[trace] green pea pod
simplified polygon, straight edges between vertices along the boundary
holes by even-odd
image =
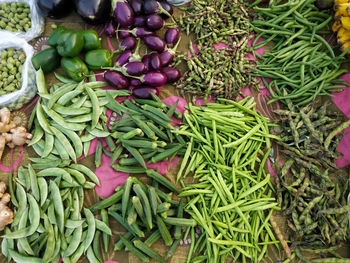
[[[84,45],[83,49],[86,51],[100,49],[101,47],[101,42],[96,31],[94,30],[84,30],[82,32],[84,40]]]
[[[48,42],[48,44],[52,47],[56,47],[58,42],[58,41],[67,30],[65,27],[61,26],[59,26],[53,31],[49,37]]]
[[[46,49],[45,49],[36,54],[32,57],[32,63],[35,69],[37,70],[41,68],[45,74],[54,70],[59,67],[60,63],[60,57],[55,48],[51,47]]]
[[[71,58],[63,57],[61,60],[61,66],[66,73],[74,80],[76,81],[80,81],[84,79],[85,77],[89,72],[89,71],[86,65],[80,58],[76,57]]]
[[[84,38],[82,33],[71,30],[68,30],[63,33],[61,37],[57,42],[57,53],[64,57],[74,57],[80,54],[83,48],[84,44]]]
[[[88,51],[85,55],[85,61],[90,69],[95,70],[100,69],[103,67],[111,67],[113,62],[112,61],[112,60],[114,53],[109,51],[105,49],[96,49],[98,50],[94,50]]]

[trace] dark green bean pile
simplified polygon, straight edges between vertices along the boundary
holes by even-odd
[[[178,195],[189,199],[184,210],[191,215],[202,229],[202,235],[199,241],[193,243],[190,249],[187,262],[225,262],[226,258],[230,256],[236,261],[241,260],[245,262],[248,258],[252,262],[258,262],[263,259],[267,252],[268,243],[277,245],[278,241],[273,234],[269,219],[273,211],[277,206],[270,185],[270,175],[265,173],[264,166],[270,151],[264,152],[264,148],[270,149],[270,138],[274,137],[268,133],[269,121],[256,112],[254,100],[248,97],[238,102],[219,98],[219,103],[208,103],[202,106],[187,105],[189,112],[184,112],[184,124],[174,132],[184,135],[190,141],[178,174],[177,178],[185,177],[192,172],[196,182],[183,187],[183,192]]]
[[[271,42],[275,44],[271,50],[263,54],[262,56],[258,55],[257,67],[248,66],[256,76],[260,76],[270,92],[273,98],[270,102],[279,101],[286,105],[286,99],[290,99],[294,104],[301,105],[308,103],[314,100],[316,96],[323,95],[331,96],[331,92],[339,90],[344,86],[344,81],[336,79],[348,70],[339,69],[345,60],[346,50],[343,54],[335,55],[332,48],[323,37],[322,34],[330,34],[332,30],[322,30],[332,21],[332,16],[329,10],[320,10],[314,5],[315,0],[289,0],[285,3],[279,0],[277,1],[271,1],[267,8],[254,7],[260,18],[252,21],[253,30],[257,33],[256,40],[263,37],[264,41],[258,44],[253,43],[254,50]],[[267,78],[271,78],[273,80],[268,84]]]
[[[115,170],[128,173],[144,173],[146,168],[146,162],[151,163],[167,160],[171,161],[176,155],[182,155],[185,142],[181,135],[173,134],[172,131],[174,128],[170,123],[173,117],[181,118],[181,113],[176,110],[177,102],[171,106],[161,101],[157,96],[152,93],[153,99],[142,99],[126,100],[121,104],[114,100],[112,97],[108,96],[109,92],[107,94],[108,104],[105,106],[123,117],[112,125],[111,135],[116,141],[111,140],[107,141],[108,146],[111,152],[105,150],[105,153],[111,157],[111,164]],[[118,164],[113,165],[117,159],[120,159]],[[138,163],[142,167],[135,167]],[[115,147],[115,142],[120,144]]]
[[[333,252],[344,245],[344,242],[348,242],[350,233],[349,218],[350,205],[349,204],[350,184],[349,177],[339,170],[332,172],[327,169],[322,169],[311,163],[303,162],[296,158],[291,158],[285,163],[283,167],[278,173],[277,184],[279,199],[283,213],[287,218],[288,225],[291,231],[293,243],[297,245],[295,252],[297,256],[305,260],[302,252],[322,253],[324,256],[328,253]],[[290,170],[290,174],[286,173]]]
[[[329,113],[327,110],[328,103],[324,103],[321,107],[313,107],[309,105],[302,108],[294,107],[289,103],[290,110],[277,110],[274,112],[282,118],[277,121],[278,127],[272,128],[272,132],[283,139],[280,141],[275,141],[283,147],[282,152],[289,156],[300,159],[300,162],[312,163],[318,167],[323,167],[326,169],[338,169],[335,163],[335,160],[341,158],[342,154],[337,151],[338,144],[343,137],[345,129],[350,125],[350,121],[342,122],[339,118],[338,114]]]
[[[0,29],[6,30],[14,32],[24,32],[28,31],[31,27],[31,12],[29,7],[27,3],[19,2],[13,2],[11,3],[4,3],[0,5]]]
[[[23,50],[17,50],[13,48],[2,49],[0,55],[0,95],[2,95],[10,93],[20,89],[22,84],[22,73],[23,65],[26,59],[26,56]]]
[[[11,258],[16,262],[32,262],[36,263],[57,262],[62,258],[66,262],[77,262],[85,254],[90,262],[102,262],[98,237],[102,233],[108,235],[113,234],[106,222],[96,219],[89,209],[83,208],[84,198],[84,189],[93,189],[95,184],[86,180],[86,176],[93,181],[99,181],[94,173],[85,166],[76,164],[62,168],[52,167],[36,172],[29,163],[28,168],[21,166],[18,170],[18,175],[15,179],[15,189],[10,185],[11,201],[15,208],[14,220],[10,227],[6,227],[1,246],[2,253],[10,262]],[[13,179],[11,175],[9,182],[13,185]]]
[[[152,186],[143,183],[134,177],[128,177],[124,186],[117,187],[116,193],[90,207],[93,212],[100,210],[106,212],[121,224],[127,232],[120,236],[120,240],[115,244],[114,248],[115,252],[124,248],[128,250],[144,262],[148,262],[151,257],[158,262],[166,263],[167,261],[150,247],[161,237],[166,246],[170,247],[167,254],[167,258],[171,257],[175,251],[179,243],[182,236],[182,227],[193,228],[196,226],[196,222],[192,219],[183,218],[183,212],[184,205],[182,201],[176,201],[171,198],[173,192],[179,192],[173,184],[162,176],[158,174],[154,174],[156,172],[150,169],[147,174],[153,173],[153,180]],[[171,193],[166,193],[159,188],[157,184],[161,184],[170,190]],[[166,179],[167,183],[164,183]]]
[[[91,142],[95,138],[108,138],[110,134],[105,127],[107,122],[106,109],[105,105],[108,103],[106,90],[98,89],[108,84],[100,81],[94,81],[86,83],[84,81],[77,83],[69,79],[65,79],[56,74],[56,75],[62,82],[53,85],[48,92],[43,73],[40,69],[37,73],[37,85],[39,93],[41,97],[37,103],[30,119],[28,129],[32,129],[32,124],[36,125],[32,131],[33,137],[30,144],[42,159],[37,160],[36,167],[42,169],[54,162],[58,165],[67,165],[72,159],[75,163],[77,159],[83,155],[87,156]],[[109,97],[114,98],[118,96],[127,96],[131,93],[126,90],[114,90],[107,93]],[[86,133],[82,134],[83,130]]]
[[[191,55],[185,56],[186,63],[189,69],[184,75],[181,83],[178,83],[177,87],[182,94],[187,93],[205,97],[212,95],[230,99],[237,95],[242,87],[247,86],[252,86],[255,79],[246,71],[245,66],[250,63],[245,57],[251,28],[247,11],[245,6],[247,2],[242,0],[234,1],[216,0],[218,1],[206,0],[193,0],[189,6],[181,9],[187,11],[177,19],[177,23],[187,34],[194,33],[199,52],[196,56],[192,46],[192,41],[190,44]],[[216,50],[213,45],[219,43],[220,41],[228,46],[220,50]]]

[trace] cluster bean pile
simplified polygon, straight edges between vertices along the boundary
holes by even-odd
[[[247,45],[251,28],[248,14],[245,7],[246,1],[239,0],[231,1],[218,0],[218,1],[205,0],[203,1],[195,0],[187,7],[183,8],[186,12],[177,19],[177,23],[186,34],[194,33],[195,37],[195,42],[198,46],[198,54],[195,55],[191,41],[190,45],[191,55],[185,57],[189,69],[185,74],[182,81],[177,87],[183,93],[196,94],[206,97],[212,94],[218,97],[224,97],[230,99],[238,93],[243,86],[252,86],[254,79],[247,71],[245,67],[249,63],[246,57]],[[214,46],[220,42],[226,44],[225,48],[218,50]]]
[[[20,89],[22,84],[22,71],[23,65],[26,59],[25,53],[21,50],[17,50],[13,48],[2,49],[0,55],[0,95],[2,95],[10,93]]]
[[[277,122],[279,126],[272,129],[272,132],[281,137],[281,141],[275,141],[283,147],[282,152],[295,160],[301,165],[314,165],[328,169],[338,169],[334,161],[342,156],[338,151],[337,147],[344,134],[344,130],[350,125],[350,121],[342,122],[337,113],[332,113],[327,110],[328,102],[319,107],[313,107],[310,105],[300,108],[296,107],[289,103],[289,110],[277,110],[274,112],[281,117]]]
[[[167,254],[167,258],[171,257],[175,251],[179,243],[182,236],[182,227],[196,227],[196,220],[183,218],[184,203],[181,201],[172,200],[172,194],[179,191],[172,183],[157,173],[153,178],[152,186],[141,182],[136,177],[128,177],[124,186],[116,187],[116,193],[92,206],[90,211],[96,211],[101,210],[101,214],[108,213],[124,227],[127,232],[120,236],[120,240],[115,244],[114,249],[116,251],[123,249],[128,250],[144,262],[148,262],[150,257],[159,262],[166,263],[166,260],[151,247],[158,239],[162,238],[166,246],[170,247]],[[159,188],[161,184],[173,192],[168,193]],[[155,171],[148,169],[147,174],[153,173],[154,176]]]
[[[259,59],[257,63],[257,67],[248,66],[256,76],[260,76],[269,90],[273,98],[270,102],[279,101],[286,105],[286,99],[290,99],[294,103],[300,105],[308,103],[314,100],[316,96],[323,95],[331,96],[331,92],[335,91],[344,86],[344,81],[337,79],[341,74],[348,71],[339,68],[345,60],[344,56],[346,52],[337,56],[329,44],[323,37],[324,33],[330,33],[330,30],[322,29],[329,24],[332,18],[328,10],[320,10],[314,5],[315,0],[290,0],[282,4],[282,1],[270,1],[269,6],[265,8],[255,7],[260,19],[256,19],[252,22],[252,26],[257,35],[256,40],[263,37],[264,41],[258,44],[253,43],[253,48],[257,48],[272,42],[275,44],[269,52],[265,52],[262,56],[258,55]],[[266,78],[271,78],[273,79],[269,84]]]
[[[113,166],[114,170],[130,173],[145,173],[146,163],[154,163],[169,159],[169,163],[176,155],[181,155],[186,144],[181,135],[173,134],[172,131],[174,128],[170,123],[173,117],[181,118],[182,114],[176,110],[178,101],[171,106],[161,101],[156,95],[151,92],[153,99],[142,99],[126,100],[122,103],[119,103],[109,96],[109,91],[106,96],[109,100],[107,107],[119,114],[122,118],[114,123],[111,130],[112,132],[111,137],[116,138],[117,147],[113,141],[108,143],[111,152],[105,151],[106,154],[111,156],[111,166],[118,159],[120,159],[119,163]],[[137,163],[142,167],[134,167]]]
[[[31,27],[31,12],[29,7],[27,3],[21,2],[14,2],[10,3],[2,3],[0,6],[0,29],[16,32],[24,32],[28,31]]]
[[[348,200],[349,196],[349,177],[343,174],[338,171],[332,172],[326,169],[321,170],[315,165],[306,163],[301,165],[297,160],[289,159],[278,173],[278,189],[281,200],[282,211],[287,218],[288,225],[291,230],[293,242],[297,245],[295,251],[298,257],[305,260],[302,252],[322,253],[326,256],[328,252],[333,252],[343,245],[349,240],[350,231],[349,224],[349,214],[350,208]],[[287,174],[289,168],[291,172]]]
[[[95,218],[91,211],[83,207],[85,185],[96,185],[86,181],[86,177],[98,182],[97,176],[85,166],[76,164],[62,168],[47,168],[36,173],[30,163],[27,168],[20,166],[15,183],[16,187],[14,191],[12,177],[10,183],[11,200],[15,207],[15,216],[10,228],[6,228],[1,245],[2,254],[10,261],[12,259],[16,262],[32,262],[36,263],[57,262],[62,258],[66,262],[77,262],[85,254],[90,262],[101,262],[99,240],[94,236],[101,232],[111,235],[111,230],[106,223]]]
[[[268,244],[274,244],[278,243],[273,234],[269,219],[273,211],[277,206],[270,183],[270,176],[264,171],[264,165],[269,155],[269,149],[266,153],[262,149],[271,147],[268,120],[257,113],[254,108],[253,99],[246,98],[238,102],[219,98],[219,103],[208,103],[203,106],[196,106],[188,105],[188,110],[184,114],[184,124],[174,132],[186,136],[190,141],[177,177],[179,179],[186,176],[192,171],[196,182],[183,186],[183,192],[178,195],[189,198],[184,210],[195,219],[203,231],[199,241],[193,243],[190,250],[189,258],[194,257],[192,262],[225,262],[226,257],[231,256],[236,260],[240,259],[244,261],[249,258],[252,262],[259,262],[266,254]]]
[[[33,137],[30,144],[41,158],[48,158],[50,162],[56,162],[58,166],[62,161],[64,165],[71,160],[75,161],[84,154],[86,156],[90,147],[91,141],[95,138],[107,138],[110,134],[104,126],[107,122],[106,109],[105,105],[108,103],[107,96],[107,91],[99,89],[100,87],[107,86],[107,82],[95,81],[86,83],[82,80],[79,84],[69,79],[65,79],[56,74],[63,82],[54,84],[48,92],[43,73],[40,69],[37,74],[37,83],[40,99],[36,105],[30,120],[29,130],[34,123]],[[117,96],[126,96],[131,93],[126,90],[113,90],[108,93],[113,98]],[[47,159],[37,160],[38,164],[45,166]]]

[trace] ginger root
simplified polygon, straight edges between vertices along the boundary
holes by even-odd
[[[4,182],[0,182],[0,199],[1,197],[0,204],[0,231],[4,229],[6,225],[11,224],[13,221],[13,212],[7,205],[10,201],[10,195],[7,193],[5,193],[6,189],[6,185]]]
[[[10,148],[14,148],[16,146],[20,146],[26,144],[24,143],[29,143],[32,136],[29,132],[28,134],[27,131],[24,127],[17,127],[17,125],[12,121],[11,120],[11,113],[9,109],[5,107],[5,108],[0,109],[0,159],[1,159],[6,143]]]

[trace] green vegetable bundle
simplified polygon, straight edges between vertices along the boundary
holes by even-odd
[[[279,101],[286,105],[286,99],[290,99],[295,104],[302,105],[313,101],[317,96],[322,95],[332,96],[331,92],[339,90],[347,84],[342,80],[336,79],[348,70],[341,69],[342,64],[347,59],[343,58],[347,51],[339,55],[335,55],[332,48],[328,42],[323,38],[323,34],[329,34],[332,32],[328,29],[324,30],[332,20],[332,16],[329,10],[319,11],[314,4],[315,0],[290,0],[285,3],[280,3],[283,1],[270,1],[269,6],[265,8],[255,7],[254,9],[258,14],[261,19],[255,19],[252,23],[254,31],[258,34],[253,45],[254,50],[271,42],[275,44],[270,51],[265,52],[262,56],[257,54],[258,58],[257,67],[249,66],[253,74],[261,77],[265,85],[269,90],[273,98],[270,102]],[[260,43],[256,44],[259,38],[265,39]],[[268,83],[267,78],[272,78],[272,82]]]
[[[177,177],[178,180],[192,172],[197,182],[183,186],[183,192],[178,195],[189,199],[184,210],[191,215],[202,229],[202,235],[200,241],[192,243],[188,260],[197,255],[192,260],[196,262],[224,262],[228,256],[232,256],[236,262],[240,257],[244,261],[249,258],[252,262],[259,262],[266,254],[268,244],[277,244],[269,223],[269,219],[274,209],[277,209],[277,204],[272,194],[273,189],[269,186],[270,176],[265,172],[264,167],[270,151],[270,138],[275,137],[269,134],[269,123],[267,119],[257,113],[254,108],[253,99],[246,98],[238,102],[223,99],[219,99],[219,103],[208,103],[202,106],[187,105],[189,112],[184,112],[184,124],[174,132],[187,137],[190,141]],[[266,146],[267,152],[262,151]]]
[[[115,245],[114,250],[116,251],[125,248],[145,262],[152,258],[159,262],[166,263],[165,259],[150,247],[160,238],[162,238],[166,246],[170,247],[166,257],[171,257],[178,245],[182,236],[182,227],[192,227],[196,226],[196,220],[183,218],[183,211],[184,205],[182,201],[176,201],[172,199],[172,193],[166,193],[159,188],[158,184],[162,184],[173,192],[173,187],[169,187],[170,181],[168,181],[168,185],[164,183],[166,179],[159,174],[153,177],[152,186],[143,183],[134,177],[128,177],[124,186],[117,187],[116,193],[90,207],[91,211],[106,211],[126,229],[127,233],[120,236],[120,240]],[[146,172],[148,173],[154,173],[153,169]],[[173,239],[171,234],[173,229]]]
[[[53,85],[48,92],[43,73],[41,69],[37,73],[37,85],[39,93],[41,97],[37,103],[30,119],[29,130],[34,123],[33,137],[30,144],[41,158],[47,158],[51,161],[56,162],[59,166],[63,161],[63,165],[71,160],[75,161],[84,154],[86,156],[90,147],[91,141],[95,138],[107,138],[110,134],[104,126],[107,122],[106,109],[105,105],[108,103],[106,91],[98,88],[108,85],[104,82],[94,81],[86,83],[82,81],[78,83],[71,80],[63,78],[57,74],[56,75],[62,82]],[[130,94],[127,90],[114,90],[107,93],[113,98],[117,96],[126,96]],[[47,163],[48,159],[36,160],[40,168],[44,168]],[[60,157],[59,161],[56,156]],[[84,135],[81,134],[85,131]]]
[[[183,154],[183,150],[185,143],[181,135],[173,134],[174,127],[169,123],[172,122],[171,116],[181,118],[181,113],[176,110],[177,102],[171,106],[161,101],[157,96],[152,93],[153,99],[145,99],[125,100],[122,104],[117,102],[109,95],[110,91],[107,94],[108,104],[105,106],[123,117],[112,125],[111,136],[120,144],[116,147],[113,141],[107,142],[111,152],[105,151],[106,154],[112,156],[111,164],[115,170],[128,173],[145,173],[146,169],[146,162],[150,163],[154,163],[165,160],[171,161],[175,156]],[[117,159],[120,159],[119,164],[113,165]],[[142,167],[134,167],[137,163]]]
[[[195,44],[197,44],[198,52],[193,51],[192,41],[189,46],[191,54],[183,56],[189,69],[184,75],[181,82],[176,86],[182,94],[200,95],[206,98],[210,95],[231,99],[238,94],[241,88],[245,86],[252,87],[256,79],[245,68],[250,62],[245,56],[248,50],[247,45],[250,37],[251,27],[246,6],[247,1],[203,0],[194,0],[192,4],[185,7],[180,7],[186,12],[177,19],[177,25],[188,35],[194,32],[195,40]],[[227,45],[218,50],[215,46],[221,42]]]
[[[82,165],[73,165],[63,168],[50,168],[42,170],[36,173],[30,163],[27,169],[23,167],[19,168],[14,191],[12,175],[10,179],[10,187],[11,200],[15,208],[14,220],[10,227],[6,227],[1,246],[2,254],[10,261],[12,259],[16,262],[58,262],[62,257],[64,261],[77,262],[85,254],[90,262],[102,262],[98,239],[94,238],[100,231],[108,235],[113,234],[107,224],[95,218],[89,209],[83,208],[84,198],[84,189],[94,187],[95,183],[87,182],[85,176],[98,183],[98,179],[91,170]]]
[[[277,185],[279,200],[283,212],[286,217],[293,238],[293,242],[297,245],[296,253],[301,259],[305,259],[302,252],[322,253],[325,255],[336,250],[349,240],[350,233],[349,220],[349,216],[350,206],[348,201],[349,195],[349,177],[343,174],[340,170],[330,171],[307,162],[303,162],[297,158],[293,157],[284,164],[282,169],[278,171]],[[286,175],[289,169],[291,174]]]

